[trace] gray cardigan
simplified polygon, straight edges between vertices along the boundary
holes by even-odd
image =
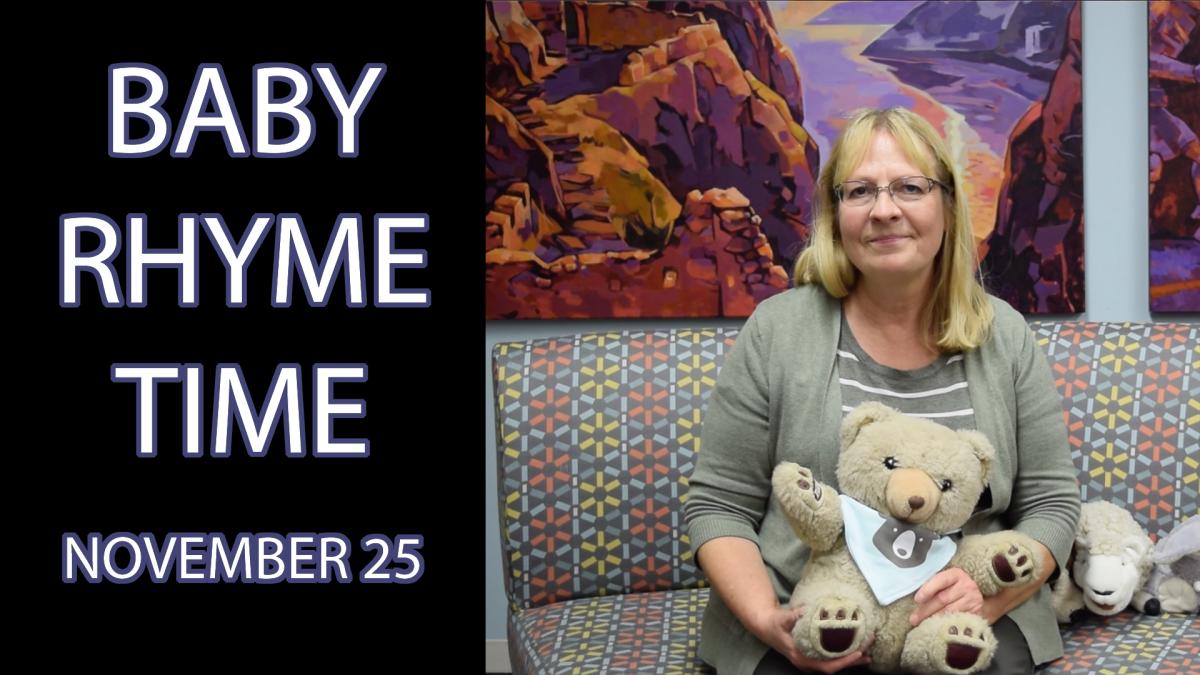
[[[714,537],[738,536],[758,544],[780,602],[787,601],[808,555],[770,495],[772,469],[781,461],[793,461],[812,469],[817,479],[835,488],[839,429],[842,415],[835,354],[841,319],[841,303],[818,286],[801,286],[762,301],[747,322],[726,359],[704,417],[701,448],[684,509],[692,551]],[[1070,457],[1061,404],[1046,359],[1022,316],[1002,301],[992,298],[995,318],[988,342],[965,354],[965,370],[977,427],[995,445],[997,456],[990,473],[992,507],[974,514],[963,530],[967,535],[1014,528],[1047,545],[1061,569],[1067,562],[1080,506],[1075,470]],[[722,673],[752,673],[768,647],[748,632],[714,591],[704,616],[699,655]],[[1061,657],[1062,646],[1047,587],[1009,614],[1026,637],[1035,664]]]

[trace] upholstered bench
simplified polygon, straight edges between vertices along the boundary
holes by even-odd
[[[700,618],[710,593],[692,559],[681,510],[700,443],[703,410],[736,329],[681,330],[609,333],[498,344],[493,354],[501,532],[509,613],[508,644],[514,673],[662,672],[712,672],[697,656]],[[1108,500],[1127,507],[1155,538],[1197,511],[1200,476],[1200,331],[1196,325],[1044,322],[1031,324],[1047,354],[1061,394],[1083,500]],[[1045,672],[1200,672],[1200,622],[1195,615],[1142,616],[1128,611],[1113,618],[1088,620],[1063,629],[1066,654]]]

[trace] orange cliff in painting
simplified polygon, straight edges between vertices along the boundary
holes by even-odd
[[[586,318],[659,316],[748,316],[757,302],[788,287],[787,268],[807,239],[812,188],[818,168],[817,146],[802,125],[801,77],[794,58],[778,37],[765,2],[669,2],[650,9],[642,3],[594,4],[570,1],[486,3],[485,224],[488,318]]]

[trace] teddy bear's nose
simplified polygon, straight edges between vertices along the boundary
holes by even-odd
[[[925,502],[924,498],[920,496],[913,496],[908,499],[908,503],[911,508],[915,511],[919,509],[924,506]]]

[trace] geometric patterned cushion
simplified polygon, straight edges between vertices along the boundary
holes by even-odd
[[[700,587],[704,580],[693,562],[682,518],[682,508],[700,439],[701,413],[736,330],[713,329],[595,334],[496,345],[493,353],[501,523],[507,596],[514,611],[573,598]]]
[[[1155,540],[1170,531],[1177,523],[1198,512],[1200,481],[1200,350],[1200,326],[1185,324],[1133,323],[1036,322],[1030,325],[1047,355],[1063,404],[1073,461],[1078,469],[1082,501],[1109,501],[1130,511]]]
[[[702,662],[697,655],[702,611],[708,600],[709,589],[685,589],[663,592],[637,593],[566,601],[522,611],[510,617],[508,641],[514,673],[543,674],[572,673],[714,673],[712,669]]]
[[[1200,619],[1193,615],[1170,614],[1158,616],[1146,616],[1127,610],[1117,615],[1105,618],[1090,616],[1062,630],[1065,655],[1040,672],[1074,675],[1089,673],[1155,673],[1180,675],[1200,672]]]

